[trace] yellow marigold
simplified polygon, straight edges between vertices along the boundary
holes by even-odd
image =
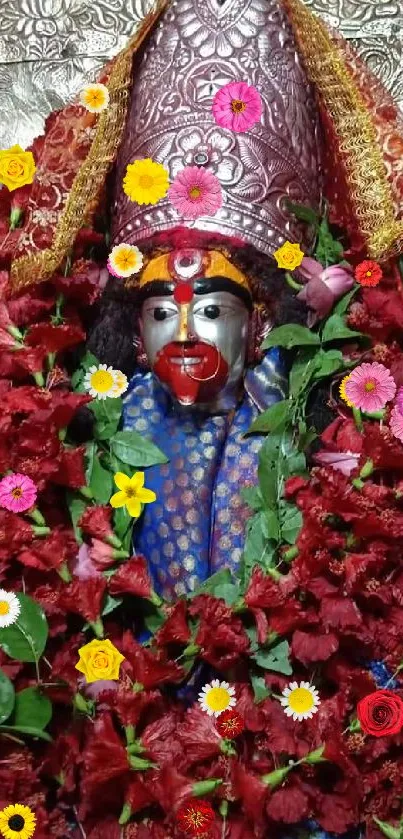
[[[123,182],[123,187],[124,191],[131,201],[135,202],[141,205],[146,204],[155,204],[166,195],[169,187],[169,177],[167,169],[161,164],[153,161],[149,158],[136,160],[132,164],[128,164]]]
[[[350,377],[351,376],[347,375],[342,380],[340,384],[339,391],[341,397],[346,404],[351,408],[355,407],[354,406],[348,398],[346,394],[345,388],[346,384]]]
[[[111,642],[108,638],[105,640],[93,640],[79,649],[79,660],[75,667],[79,671],[84,674],[87,683],[91,683],[100,680],[118,680],[120,665],[125,658]]]
[[[304,253],[301,249],[299,244],[293,244],[287,240],[273,255],[279,268],[281,268],[292,271],[299,267],[304,257]]]
[[[100,113],[108,107],[109,103],[109,92],[107,87],[102,84],[90,84],[82,89],[80,93],[80,103],[91,113]]]
[[[17,144],[5,150],[0,150],[0,182],[6,186],[11,191],[28,184],[32,183],[35,175],[36,167],[34,158],[32,152],[25,151]]]

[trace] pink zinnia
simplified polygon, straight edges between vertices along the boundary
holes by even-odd
[[[14,513],[21,513],[31,508],[35,503],[37,495],[37,489],[32,479],[25,475],[20,473],[14,473],[3,478],[0,482],[0,506]]]
[[[232,82],[219,89],[215,96],[213,101],[212,110],[216,123],[221,126],[232,130],[239,133],[248,131],[261,117],[262,109],[262,102],[259,92],[252,86],[250,86],[244,82]]]
[[[395,405],[392,410],[390,415],[389,426],[391,433],[398,439],[403,443],[403,415],[399,407],[399,405]]]
[[[381,410],[385,406],[387,402],[394,398],[396,391],[396,384],[389,371],[385,366],[377,362],[372,363],[363,363],[353,370],[345,384],[345,391],[346,395],[354,407],[369,413]]]
[[[172,204],[181,216],[194,219],[206,215],[214,215],[222,204],[222,194],[220,182],[216,176],[209,171],[197,166],[186,166],[175,178],[168,191],[168,196]]]

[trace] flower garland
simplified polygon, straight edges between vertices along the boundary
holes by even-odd
[[[131,528],[144,503],[153,503],[139,453],[139,441],[119,430],[125,377],[88,353],[74,372],[68,370],[68,351],[86,340],[78,315],[99,296],[99,266],[74,254],[61,276],[16,298],[6,299],[7,252],[3,252],[0,311],[2,415],[0,505],[0,740],[2,744],[0,833],[5,836],[104,839],[161,839],[166,836],[259,837],[314,820],[321,830],[339,834],[365,822],[369,838],[398,837],[403,813],[400,788],[403,711],[401,626],[403,578],[401,568],[403,447],[401,410],[403,301],[398,271],[385,266],[381,283],[375,264],[352,267],[325,219],[318,219],[315,254],[310,258],[285,252],[288,282],[304,295],[312,316],[307,327],[292,324],[272,330],[263,346],[283,346],[290,352],[290,396],[259,416],[250,431],[264,435],[258,484],[244,493],[254,513],[249,523],[240,579],[223,570],[206,581],[194,597],[165,605],[152,589],[145,557],[131,555]],[[328,385],[336,418],[322,435],[315,466],[308,469],[306,451],[316,435],[310,424],[310,399],[320,383]],[[148,167],[130,174],[127,191],[143,200],[141,177],[152,177],[150,199],[169,190],[165,173]],[[94,416],[94,437],[86,446],[74,443],[70,424],[81,406],[87,406]],[[203,662],[216,674],[196,697],[188,679]],[[146,463],[164,462],[164,453],[139,438]],[[139,640],[140,615],[152,635],[146,643]]]

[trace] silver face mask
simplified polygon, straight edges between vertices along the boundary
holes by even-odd
[[[189,303],[176,302],[174,295],[149,296],[142,305],[140,327],[146,354],[151,368],[164,386],[180,404],[202,406],[211,410],[227,409],[233,403],[239,389],[245,364],[248,337],[249,313],[247,306],[238,296],[228,291],[219,290],[193,295]]]

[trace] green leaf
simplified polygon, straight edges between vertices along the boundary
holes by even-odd
[[[282,499],[280,502],[280,520],[281,536],[284,541],[291,545],[294,545],[303,523],[303,518],[299,509],[293,504]]]
[[[17,596],[21,606],[21,611],[15,623],[8,627],[0,629],[0,646],[10,657],[22,662],[33,662],[38,661],[45,648],[48,635],[48,624],[42,608],[33,599],[20,592]]]
[[[76,540],[80,546],[83,542],[81,530],[78,525],[78,522],[88,506],[88,502],[81,497],[69,491],[66,496],[68,506]]]
[[[316,359],[316,364],[313,375],[313,379],[316,380],[330,376],[344,367],[344,361],[342,353],[338,350],[333,350],[325,351],[321,349],[317,352]]]
[[[42,730],[32,726],[17,726],[1,725],[0,729],[5,731],[18,734],[25,734],[48,742],[52,742],[52,737],[46,732]]]
[[[264,568],[272,567],[275,557],[276,543],[265,538],[264,533],[267,526],[265,511],[262,511],[254,516],[248,521],[246,529],[246,535],[242,562],[243,568],[243,576],[246,576],[253,566],[257,564]]]
[[[149,614],[144,617],[144,622],[147,629],[154,635],[166,621],[166,617],[160,611],[156,611],[150,614]]]
[[[124,550],[130,550],[131,546],[133,525],[135,520],[130,516],[125,507],[114,509],[113,521],[116,534],[122,542],[122,546]]]
[[[287,675],[292,675],[292,668],[290,664],[289,657],[290,650],[287,640],[283,640],[278,642],[269,649],[260,648],[260,649],[253,657],[257,664],[262,668]]]
[[[79,390],[80,392],[84,390],[83,385],[83,381],[86,373],[91,366],[98,366],[99,362],[93,354],[87,351],[81,360],[79,368],[74,372],[71,379],[71,383],[72,387],[75,391]]]
[[[307,389],[316,369],[316,355],[318,351],[316,348],[301,349],[297,354],[291,369],[289,379],[290,393],[295,399]]]
[[[290,349],[297,346],[313,345],[317,346],[321,343],[318,335],[305,327],[295,323],[291,323],[276,328],[271,331],[262,344],[262,349],[267,349],[271,347],[283,347]]]
[[[134,431],[120,431],[110,440],[111,452],[117,457],[125,463],[137,468],[145,468],[157,464],[163,464],[168,462],[168,460],[158,447],[153,443]]]
[[[107,593],[105,597],[102,612],[102,616],[105,616],[109,614],[122,604],[124,598],[120,597],[114,597],[108,593]]]
[[[12,712],[14,707],[15,697],[14,689],[11,681],[1,669],[0,672],[0,723],[2,723],[7,719],[8,719]]]
[[[262,518],[262,530],[264,538],[268,540],[272,540],[278,543],[280,538],[280,530],[278,517],[275,510],[267,509],[263,511]]]
[[[291,213],[298,219],[312,225],[316,227],[319,225],[320,219],[319,215],[311,208],[297,203],[292,202],[285,198],[285,203],[287,210]]]
[[[85,472],[87,485],[89,485],[93,468],[94,461],[96,450],[95,441],[91,441],[86,444],[85,451],[85,455],[86,467]]]
[[[214,593],[215,597],[223,599],[227,605],[232,606],[239,598],[240,591],[238,584],[231,582],[233,583],[224,583],[216,587]]]
[[[260,433],[279,432],[285,429],[287,425],[287,420],[290,416],[290,400],[282,400],[272,405],[255,419],[248,430],[247,434],[256,433]]]
[[[47,696],[40,692],[39,688],[29,687],[17,693],[15,699],[15,706],[13,715],[11,721],[12,726],[23,728],[28,727],[43,730],[49,723],[52,716],[52,704]]]
[[[357,285],[354,287],[337,302],[333,308],[333,314],[344,315],[346,312],[352,299],[357,293],[360,287]]]
[[[352,330],[346,325],[343,317],[338,314],[333,314],[325,323],[322,334],[322,342],[325,343],[335,340],[342,340],[342,339],[359,337],[361,338],[365,337],[362,333]]]
[[[266,685],[265,680],[263,676],[259,676],[255,674],[251,674],[251,680],[252,686],[254,693],[254,700],[256,704],[258,704],[268,697],[271,693],[271,692]]]
[[[120,422],[123,404],[121,397],[115,398],[107,398],[104,400],[94,399],[88,406],[95,418],[94,435],[98,440],[109,440],[116,432]]]
[[[104,505],[108,503],[114,490],[113,478],[112,474],[101,465],[99,456],[96,452],[93,460],[91,472],[89,476],[88,483],[94,497],[95,503]]]
[[[318,231],[318,236],[315,251],[315,257],[320,263],[326,267],[340,262],[343,256],[344,250],[343,245],[333,237],[327,221],[324,217],[321,222]]]
[[[233,582],[232,574],[228,568],[224,568],[212,575],[199,586],[196,591],[188,596],[193,597],[201,593],[206,593],[214,595],[216,594],[216,590],[221,587],[227,585],[231,585]]]
[[[247,503],[249,507],[255,511],[259,511],[263,508],[264,504],[262,496],[260,492],[259,487],[242,487],[240,490],[241,498]]]

